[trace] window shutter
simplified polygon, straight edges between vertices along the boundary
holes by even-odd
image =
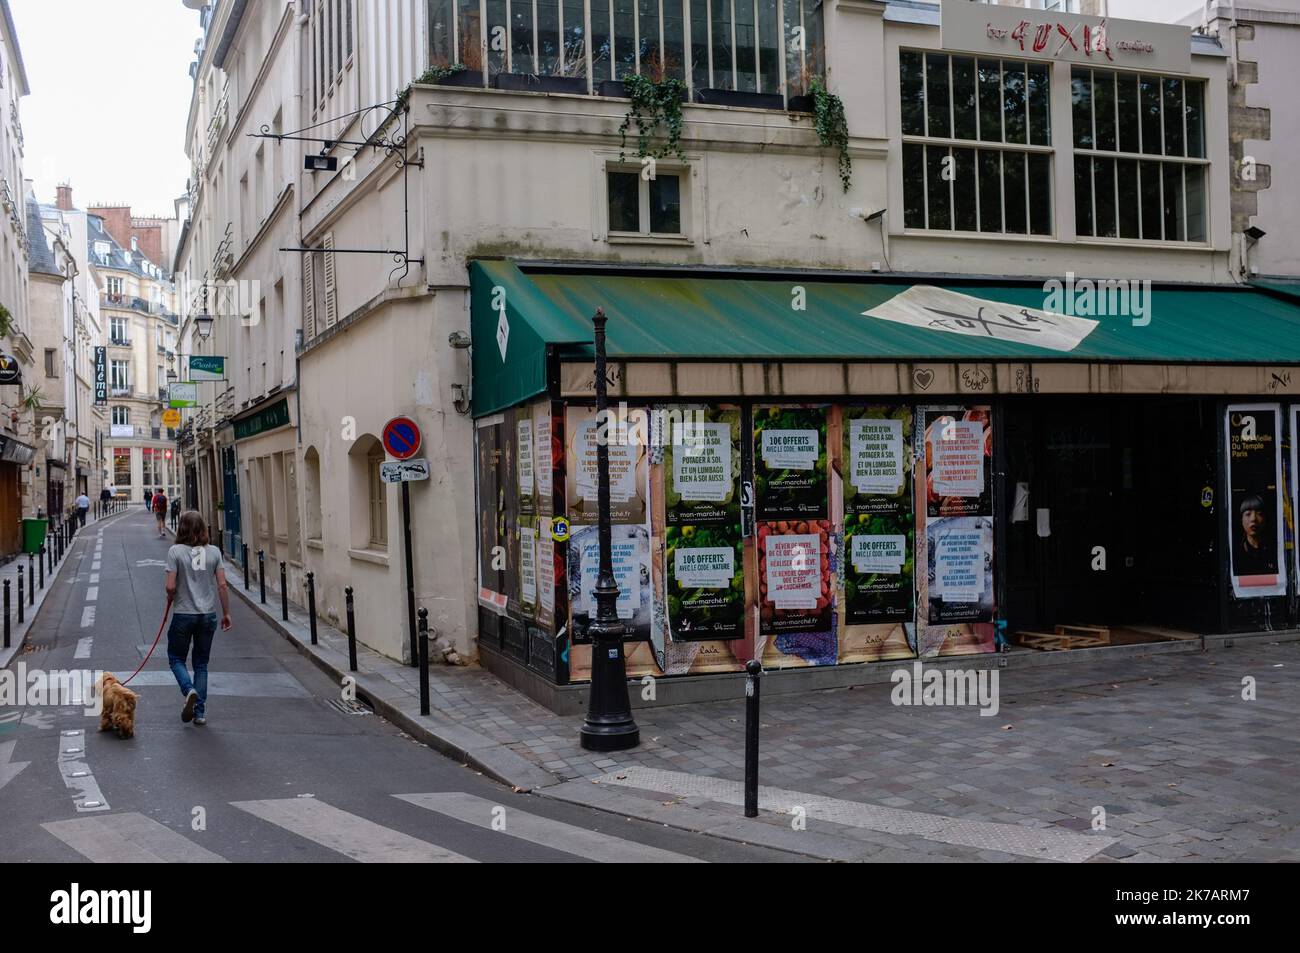
[[[323,246],[326,250],[324,256],[326,326],[331,327],[337,322],[337,298],[336,279],[334,247],[334,239],[332,233],[325,235]]]
[[[306,340],[311,341],[316,335],[315,283],[314,266],[315,252],[309,252],[303,256],[304,308],[304,335]]]

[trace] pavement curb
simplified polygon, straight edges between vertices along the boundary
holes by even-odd
[[[380,676],[373,676],[360,667],[355,673],[348,670],[346,657],[323,645],[311,646],[308,624],[294,620],[296,614],[291,607],[289,623],[284,622],[270,604],[262,605],[256,596],[257,589],[244,589],[242,571],[227,563],[227,573],[232,579],[230,587],[253,611],[327,675],[341,683],[346,676],[354,677],[358,695],[368,700],[376,712],[434,750],[453,758],[520,792],[529,792],[563,783],[561,779],[539,767],[504,745],[431,711],[430,715],[421,715],[406,693]],[[333,629],[318,618],[318,628]],[[240,579],[240,585],[235,585],[232,578]]]

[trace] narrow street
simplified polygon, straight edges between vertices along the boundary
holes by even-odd
[[[337,687],[236,598],[231,597],[234,630],[218,634],[211,659],[207,726],[198,727],[180,722],[181,697],[166,663],[166,637],[130,688],[140,693],[136,734],[130,741],[97,732],[97,720],[76,707],[9,710],[0,726],[0,862],[249,862],[426,861],[654,862],[799,860],[796,855],[750,847],[512,792],[417,743],[374,714],[347,714]],[[151,517],[140,510],[82,532],[18,662],[47,671],[88,667],[128,676],[147,652],[166,604],[161,572],[168,542],[156,538]]]

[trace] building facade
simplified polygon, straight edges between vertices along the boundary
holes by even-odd
[[[138,230],[128,207],[91,206],[87,211],[88,257],[102,285],[98,288],[100,313],[106,333],[106,366],[108,381],[108,434],[105,446],[109,484],[118,498],[139,503],[159,488],[172,498],[180,488],[180,468],[176,453],[175,430],[162,421],[169,400],[169,384],[178,380],[177,355],[178,320],[175,287],[170,272],[143,252],[141,239],[155,230],[151,223]]]
[[[1286,295],[1245,286],[1235,272],[1228,54],[1218,40],[1172,24],[1121,23],[1053,8],[908,2],[767,0],[737,19],[703,0],[672,11],[535,5],[531,16],[448,2],[298,3],[294,23],[300,112],[292,162],[298,235],[281,239],[302,270],[296,395],[281,426],[296,426],[301,569],[315,572],[318,607],[338,619],[346,586],[357,595],[360,640],[395,658],[410,660],[403,495],[409,491],[414,597],[449,643],[522,684],[561,686],[586,679],[594,523],[592,314],[609,316],[612,399],[627,406],[616,456],[615,524],[631,673],[679,676],[737,671],[752,657],[770,667],[817,668],[889,658],[992,651],[1006,638],[1150,639],[1293,624],[1294,562],[1283,447],[1300,381]],[[425,479],[404,488],[385,482],[384,424],[401,414],[420,426]],[[197,74],[202,89],[213,44],[277,18],[253,3],[215,8]],[[275,97],[241,109],[250,128],[274,130]],[[274,500],[276,470],[243,485]],[[219,235],[222,215],[190,223]]]

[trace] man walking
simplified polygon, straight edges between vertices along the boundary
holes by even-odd
[[[168,500],[160,487],[152,498],[152,508],[157,524],[159,538],[165,538],[165,524],[168,508]]]
[[[85,492],[82,492],[76,499],[77,516],[80,528],[84,528],[91,502]]]

